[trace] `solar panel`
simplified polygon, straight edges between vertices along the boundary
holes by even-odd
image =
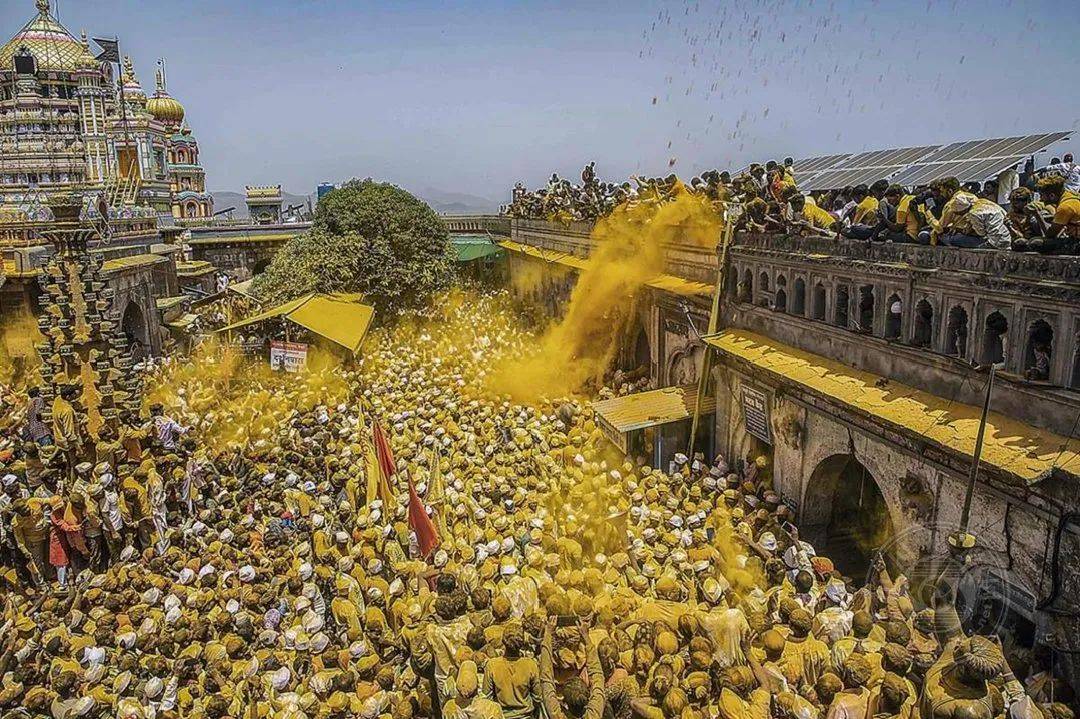
[[[955,175],[961,182],[984,181],[1025,160],[1028,156],[1046,149],[1050,145],[1070,136],[1070,132],[1053,132],[1031,135],[956,142],[945,145],[930,145],[819,156],[796,160],[794,167],[798,187],[804,191],[828,190],[874,182],[882,178],[908,187]],[[732,176],[749,171],[748,165]]]
[[[1005,170],[1021,163],[1028,157],[1069,136],[1067,131],[1034,135],[992,139],[977,141],[952,143],[932,153],[894,177],[891,181],[905,186],[922,185],[937,179],[954,176],[961,182],[977,181],[982,182],[995,177]]]

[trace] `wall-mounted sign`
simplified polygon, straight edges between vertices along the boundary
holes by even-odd
[[[743,411],[746,429],[749,434],[768,444],[772,444],[770,417],[768,398],[765,393],[747,386],[742,386],[742,397]]]
[[[293,373],[299,372],[305,368],[308,349],[308,344],[277,341],[272,341],[270,349],[270,367],[274,370],[282,370]]]

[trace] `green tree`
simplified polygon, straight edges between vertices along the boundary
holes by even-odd
[[[446,226],[428,205],[399,187],[366,179],[353,180],[323,197],[317,207],[311,231],[286,243],[267,269],[255,282],[254,293],[274,303],[284,302],[310,292],[360,292],[383,313],[424,306],[435,293],[448,288],[454,275],[453,251]]]

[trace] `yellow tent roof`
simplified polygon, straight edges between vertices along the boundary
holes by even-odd
[[[671,423],[692,417],[696,400],[697,384],[675,386],[637,393],[594,402],[592,406],[595,412],[619,432],[626,432]],[[715,395],[709,394],[702,398],[701,413],[705,414],[715,411]]]
[[[878,387],[879,376],[851,368],[823,357],[788,346],[761,335],[733,328],[704,338],[705,342],[723,352],[769,372],[779,379],[797,383],[826,399],[841,403],[890,427],[894,427],[914,432],[943,447],[965,455],[973,455],[982,408],[950,401],[893,381]],[[991,412],[988,417],[981,460],[1030,484],[1045,478],[1054,467],[1080,475],[1080,454],[1069,448],[1069,439]]]
[[[254,300],[258,303],[258,298],[250,292],[254,281],[254,278],[240,282],[228,284],[227,289],[248,299]]]
[[[577,270],[585,270],[589,265],[589,260],[571,254],[538,248],[509,240],[503,240],[496,243],[502,247],[547,262],[551,262]],[[658,274],[644,284],[649,287],[683,296],[711,296],[714,288],[712,284],[689,280],[670,274]]]
[[[374,308],[360,303],[361,294],[322,294],[312,293],[257,314],[218,330],[222,332],[236,329],[277,317],[286,319],[345,348],[355,354],[359,349],[373,318]]]

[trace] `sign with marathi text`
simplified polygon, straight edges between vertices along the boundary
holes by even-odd
[[[278,371],[282,370],[293,373],[300,372],[306,365],[308,344],[277,341],[271,341],[270,346],[270,368]]]
[[[772,444],[768,399],[763,392],[743,385],[742,390],[742,401],[746,432],[768,444]]]

